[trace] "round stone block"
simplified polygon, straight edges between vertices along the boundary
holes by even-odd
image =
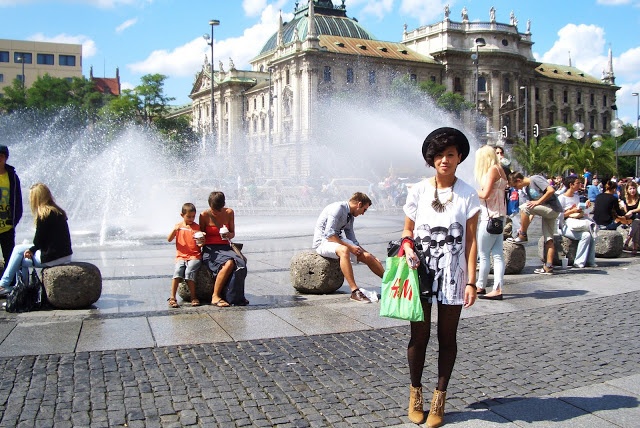
[[[623,251],[624,239],[622,234],[615,230],[599,230],[596,239],[596,245],[595,249],[596,257],[607,258],[615,258],[620,256]]]
[[[63,309],[77,309],[86,308],[90,306],[100,298],[102,289],[102,282],[101,273],[97,266],[84,262],[72,262],[68,264],[45,268],[42,274],[42,281],[44,285],[49,303],[56,308]]]
[[[561,235],[554,235],[555,254],[553,264],[559,266],[561,265],[561,258],[567,257],[569,266],[573,265],[577,253],[578,241]],[[546,262],[546,251],[542,236],[538,242],[538,254],[542,263]]]
[[[511,218],[510,217],[506,217],[506,219],[503,231],[503,239],[505,240],[513,236],[513,222]]]
[[[326,258],[319,255],[314,251],[306,251],[296,255],[291,259],[290,268],[290,277],[294,288],[301,293],[312,294],[326,294],[333,293],[341,287],[344,281],[344,276],[340,268],[339,260]]]
[[[211,301],[213,293],[214,282],[214,278],[208,268],[203,263],[196,274],[195,286],[197,299],[202,303],[209,302]],[[184,281],[179,284],[177,295],[183,300],[187,302],[191,301],[190,289]]]
[[[504,241],[503,246],[503,255],[505,266],[505,274],[520,274],[526,263],[526,251],[524,246],[510,241]]]

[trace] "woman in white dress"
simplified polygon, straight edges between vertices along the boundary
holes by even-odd
[[[456,334],[462,308],[470,307],[476,301],[476,237],[479,202],[475,189],[455,176],[457,168],[469,154],[469,143],[463,133],[453,128],[439,128],[428,135],[422,146],[422,154],[428,166],[435,168],[437,175],[412,186],[403,209],[406,215],[402,243],[409,265],[419,270],[421,299],[425,320],[421,322],[411,322],[411,336],[407,351],[411,383],[410,390],[409,419],[416,424],[424,421],[424,413],[421,381],[430,331],[432,302],[438,306],[438,378],[427,420],[427,427],[438,427],[443,423],[446,392],[457,354]],[[428,231],[430,238],[423,236]]]

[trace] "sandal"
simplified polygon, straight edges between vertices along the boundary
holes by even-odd
[[[229,303],[222,299],[219,300],[215,302],[213,301],[212,300],[211,305],[218,307],[229,307],[230,305]]]
[[[191,305],[192,307],[196,307],[201,305],[200,301],[197,299],[192,299],[191,301]]]
[[[168,303],[170,308],[179,308],[179,306],[176,299],[171,297],[168,299],[167,299],[169,303]]]

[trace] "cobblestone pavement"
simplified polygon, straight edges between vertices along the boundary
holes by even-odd
[[[158,427],[211,426],[343,427],[350,426],[379,427],[407,423],[406,408],[408,401],[408,373],[405,351],[408,340],[408,326],[346,333],[209,344],[7,358],[0,359],[0,427]],[[640,292],[625,294],[517,312],[461,319],[458,337],[459,355],[448,393],[447,414],[489,407],[530,397],[543,397],[554,393],[640,373]],[[431,339],[424,376],[425,394],[428,400],[436,378],[436,339]]]

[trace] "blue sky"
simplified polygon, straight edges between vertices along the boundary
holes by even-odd
[[[195,75],[200,69],[210,49],[201,35],[210,32],[209,19],[218,19],[222,24],[215,28],[214,53],[216,66],[221,59],[227,69],[230,57],[238,68],[248,68],[248,62],[276,30],[280,10],[286,22],[292,17],[295,0],[0,0],[0,38],[76,43],[83,44],[83,73],[87,76],[92,65],[96,76],[115,77],[115,68],[119,67],[123,86],[130,89],[139,83],[142,74],[159,73],[169,76],[164,90],[178,104],[190,102],[188,96]],[[534,54],[538,60],[567,65],[570,52],[573,65],[599,78],[606,65],[609,46],[613,49],[616,83],[622,88],[617,93],[620,118],[626,123],[635,123],[637,99],[630,94],[640,91],[640,0],[548,0],[526,1],[497,0],[346,0],[347,15],[355,18],[379,40],[400,41],[404,23],[410,29],[442,20],[444,5],[449,3],[452,20],[459,21],[462,8],[467,7],[470,21],[489,21],[489,8],[495,7],[497,22],[508,23],[512,9],[518,19],[520,31],[525,31],[527,19],[531,21]],[[333,0],[336,6],[343,0]]]

